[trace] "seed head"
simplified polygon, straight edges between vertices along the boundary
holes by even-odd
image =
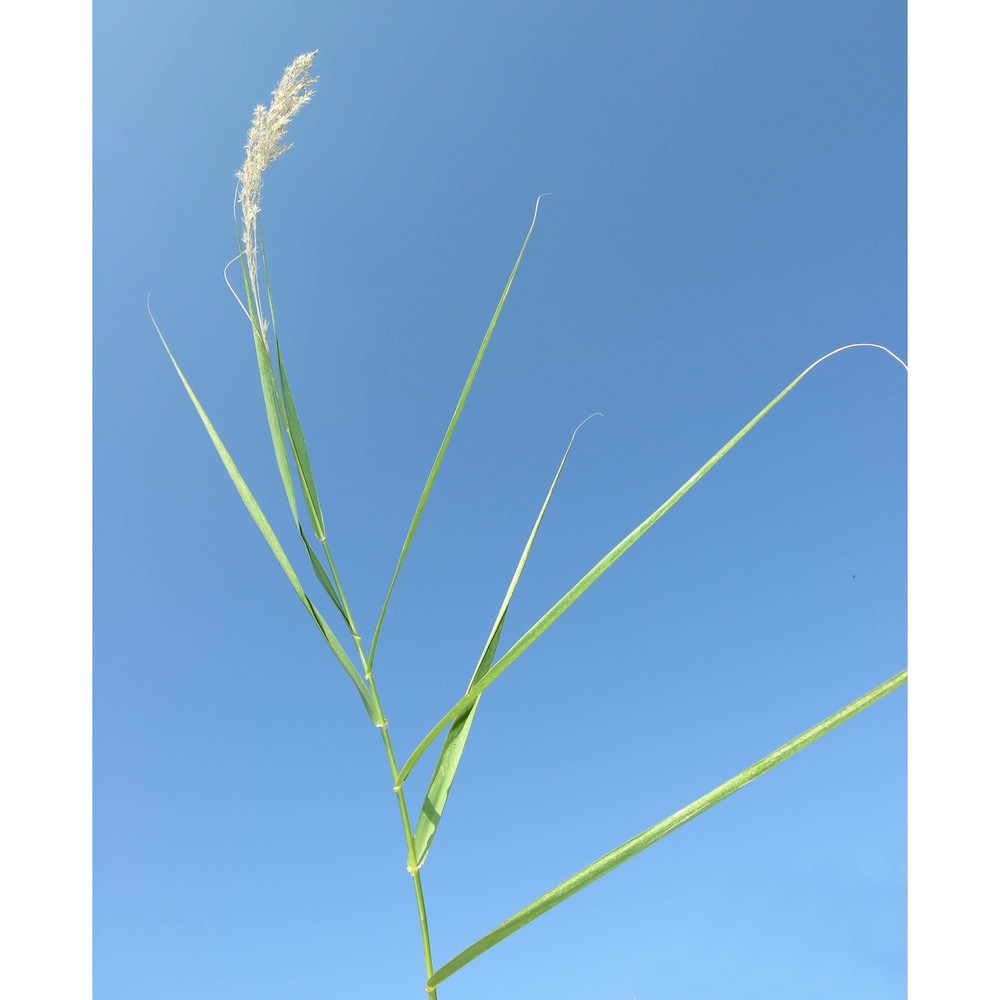
[[[255,109],[247,139],[245,163],[237,173],[243,221],[243,241],[252,288],[257,290],[257,251],[256,224],[260,206],[263,173],[278,157],[290,148],[292,144],[282,142],[292,119],[311,98],[313,93],[309,88],[318,78],[308,76],[316,52],[297,57],[286,69],[273,95],[270,107],[266,109],[261,104]]]

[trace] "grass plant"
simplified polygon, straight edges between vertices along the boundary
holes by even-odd
[[[269,107],[258,106],[254,112],[234,203],[239,254],[229,264],[240,263],[244,294],[236,296],[249,322],[257,361],[264,407],[277,469],[306,561],[329,605],[325,613],[309,595],[275,533],[178,364],[154,318],[155,329],[236,490],[315,627],[354,687],[383,747],[395,796],[414,894],[426,975],[423,989],[434,998],[440,986],[464,966],[524,926],[714,806],[907,682],[905,669],[701,797],[590,864],[499,924],[496,928],[442,964],[434,962],[421,871],[433,844],[482,697],[545,631],[816,368],[842,351],[873,347],[906,366],[894,353],[879,344],[847,344],[825,354],[793,379],[668,498],[601,559],[501,655],[497,655],[508,610],[576,436],[574,432],[543,501],[465,691],[400,764],[383,711],[374,669],[380,636],[400,574],[452,438],[518,272],[538,218],[541,197],[536,202],[532,220],[466,380],[414,511],[369,643],[360,634],[332,554],[308,450],[283,359],[260,222],[260,204],[265,170],[290,147],[284,140],[291,121],[312,97],[314,52],[299,56],[284,72]],[[427,789],[409,800],[407,783],[416,764],[444,736]],[[414,821],[410,803],[421,802]]]

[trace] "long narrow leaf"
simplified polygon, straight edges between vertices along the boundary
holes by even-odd
[[[163,335],[150,311],[150,316],[159,337],[222,462],[247,510],[300,600],[306,608],[330,648],[356,687],[368,713],[373,722],[377,721],[378,714],[369,691],[346,652],[302,587],[272,528],[207,415],[169,348]]]
[[[428,788],[414,834],[414,850],[417,868],[423,865],[440,822],[471,728],[479,700],[473,702],[470,708],[456,719],[446,737]],[[474,679],[480,675],[480,668],[489,669],[495,655],[505,618],[505,610],[494,627],[491,639],[480,660]]]
[[[258,314],[245,258],[241,250],[239,256],[243,277],[247,302],[246,313],[250,321],[254,342],[263,399],[277,467],[293,518],[298,523],[297,506],[283,430],[283,419],[279,414],[279,400],[270,359],[262,335],[261,318]],[[237,226],[237,245],[241,244]]]
[[[251,286],[245,258],[242,252],[238,255],[243,273],[247,304],[244,310],[249,319],[254,340],[263,398],[277,466],[286,494],[293,519],[315,575],[353,633],[354,628],[338,585],[333,587],[322,565],[308,541],[300,523],[285,439],[286,432],[291,443],[301,482],[315,530],[318,521],[313,512],[318,509],[318,497],[313,502],[307,490],[288,415],[288,407],[279,392],[271,360],[262,335],[262,322]],[[265,279],[267,283],[268,305],[271,313],[277,350],[278,344],[273,303],[267,273],[266,257],[264,257]],[[296,425],[298,420],[293,403],[291,407]],[[299,435],[304,453],[304,439],[299,428]],[[321,512],[318,523],[322,524]]]
[[[415,832],[415,852],[418,866],[423,864],[440,822],[475,715],[478,699],[468,711],[456,718],[446,738],[431,779]],[[507,611],[525,567],[539,529],[576,437],[583,421],[574,431],[534,523],[467,691],[486,675],[493,663]]]
[[[540,897],[442,966],[427,981],[428,988],[433,989],[471,961],[535,919],[733,794],[899,687],[907,681],[908,671],[904,670],[705,795],[610,852]]]
[[[273,378],[273,374],[268,356],[259,333],[254,330],[254,341],[263,398],[276,462],[293,518],[298,522],[298,512],[285,441],[278,410],[278,401]]]
[[[319,558],[308,541],[300,524],[298,528],[300,537],[309,557],[314,573],[328,595],[346,621],[350,624],[346,610],[341,601],[340,595],[330,579]]]
[[[353,626],[339,587],[333,585],[306,537],[299,519],[291,478],[283,427],[289,436],[314,529],[322,525],[322,515],[320,511],[317,521],[318,500],[312,501],[307,490],[295,438],[291,428],[291,415],[295,413],[293,404],[289,407],[290,389],[287,400],[279,398],[270,361],[259,332],[255,328],[254,339],[261,379],[262,390],[278,468],[288,496],[290,509],[300,538],[309,558],[314,573],[352,632]],[[299,427],[299,438],[304,451],[304,441]],[[294,418],[297,427],[298,419],[296,414]]]
[[[282,396],[288,421],[289,434],[307,506],[317,539],[321,542],[326,538],[325,525],[303,433],[282,358],[277,336],[275,334],[275,342]]]
[[[464,713],[488,687],[492,684],[602,575],[709,472],[723,458],[782,400],[818,365],[834,355],[855,347],[873,347],[888,353],[906,369],[906,364],[881,344],[850,344],[834,350],[811,364],[775,397],[654,512],[631,532],[606,555],[513,645],[507,653],[450,709],[417,746],[401,770],[399,780],[405,780],[422,755],[451,722]]]
[[[410,525],[377,622],[368,658],[369,670],[373,666],[376,649],[387,609],[407,553],[418,526],[430,492],[433,486],[454,431],[508,296],[534,228],[542,195],[537,199],[532,221],[512,270],[479,349],[426,481]]]
[[[302,428],[298,416],[282,357],[271,288],[262,228],[258,222],[258,237],[261,259],[264,271],[265,285],[275,347],[284,417],[303,493],[317,539],[322,543],[326,537],[325,526]]]

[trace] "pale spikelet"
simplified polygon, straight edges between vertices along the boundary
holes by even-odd
[[[311,98],[313,93],[309,88],[318,78],[308,76],[316,51],[298,56],[286,69],[273,95],[270,107],[266,109],[260,104],[255,110],[247,139],[245,163],[237,173],[243,221],[243,241],[251,287],[259,307],[256,224],[260,206],[263,172],[292,145],[282,142],[292,119]]]

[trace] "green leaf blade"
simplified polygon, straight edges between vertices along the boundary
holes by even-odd
[[[302,427],[298,416],[290,386],[277,342],[277,335],[275,338],[282,395],[288,420],[289,436],[304,495],[315,535],[321,543],[326,537],[325,525]]]
[[[368,657],[369,668],[373,666],[377,646],[388,607],[404,562],[455,429],[507,299],[536,224],[541,198],[547,195],[540,195],[536,202],[533,218],[507,282],[483,339],[429,473],[408,530],[381,610],[376,625]]]
[[[439,825],[475,716],[478,699],[469,709],[454,721],[447,735],[436,765],[421,811],[415,833],[415,847],[418,866],[423,864]],[[523,549],[492,629],[466,693],[488,674],[493,664],[509,606],[523,573],[548,507],[581,427],[597,413],[593,414],[577,426],[563,455]]]
[[[446,737],[429,785],[414,834],[416,863],[418,867],[423,865],[440,822],[469,735],[476,710],[478,700],[462,715],[455,720]],[[490,642],[479,663],[473,682],[478,678],[481,670],[485,673],[493,661],[503,625],[505,613],[494,627]],[[406,780],[401,774],[400,781]]]
[[[307,610],[334,654],[358,691],[370,717],[375,722],[377,714],[371,695],[350,658],[304,590],[289,560],[268,521],[177,362],[155,320],[150,312],[154,327],[213,445],[244,505],[296,594]]]
[[[262,230],[258,225],[258,235],[261,259],[263,267],[268,308],[271,320],[280,385],[280,412],[291,447],[293,456],[315,536],[321,542],[333,577],[332,583],[307,541],[296,514],[296,524],[316,575],[340,613],[356,641],[360,643],[343,588],[340,582],[327,541],[324,518],[301,423],[297,411],[284,362],[278,332],[278,327],[269,275],[269,268]],[[248,298],[254,307],[247,278]],[[359,652],[364,660],[363,650],[359,647]]]
[[[309,468],[304,439],[281,363],[276,334],[275,340],[282,380],[282,398],[279,399],[269,356],[258,332],[254,327],[254,340],[261,380],[262,391],[276,462],[297,530],[316,577],[349,627],[353,629],[342,596],[332,582],[308,541],[299,519],[283,427],[287,429],[293,453],[313,527],[318,537],[323,525],[322,514],[318,505],[318,498]],[[305,455],[306,469],[304,474],[300,455]]]
[[[615,563],[733,449],[752,430],[817,366],[836,354],[857,347],[876,348],[888,354],[906,369],[905,363],[883,345],[863,343],[846,345],[830,352],[811,364],[778,394],[657,509],[611,550],[526,632],[514,644],[483,678],[478,681],[441,719],[416,747],[404,765],[401,773],[408,774],[441,733],[493,684],[505,671]]]
[[[302,543],[306,550],[315,575],[335,606],[344,618],[345,622],[350,625],[346,610],[336,589],[326,572],[325,568],[306,537],[301,525],[298,523],[298,530]]]
[[[904,670],[721,785],[602,857],[540,897],[443,965],[427,981],[428,988],[435,988],[474,959],[526,925],[719,803],[907,682],[908,671]]]
[[[277,467],[293,517],[298,522],[297,505],[283,429],[284,418],[280,411],[280,403],[273,369],[262,331],[262,319],[259,315],[237,223],[236,236],[238,254],[245,287],[246,303],[245,312],[250,322],[267,420]]]
[[[324,521],[303,431],[284,364],[278,336],[277,324],[262,231],[259,235],[267,298],[273,333],[285,422],[303,493],[317,540],[323,542],[326,538]]]
[[[283,429],[273,371],[267,351],[259,332],[252,323],[255,349],[266,416],[276,463],[293,518],[298,521],[297,505]]]

